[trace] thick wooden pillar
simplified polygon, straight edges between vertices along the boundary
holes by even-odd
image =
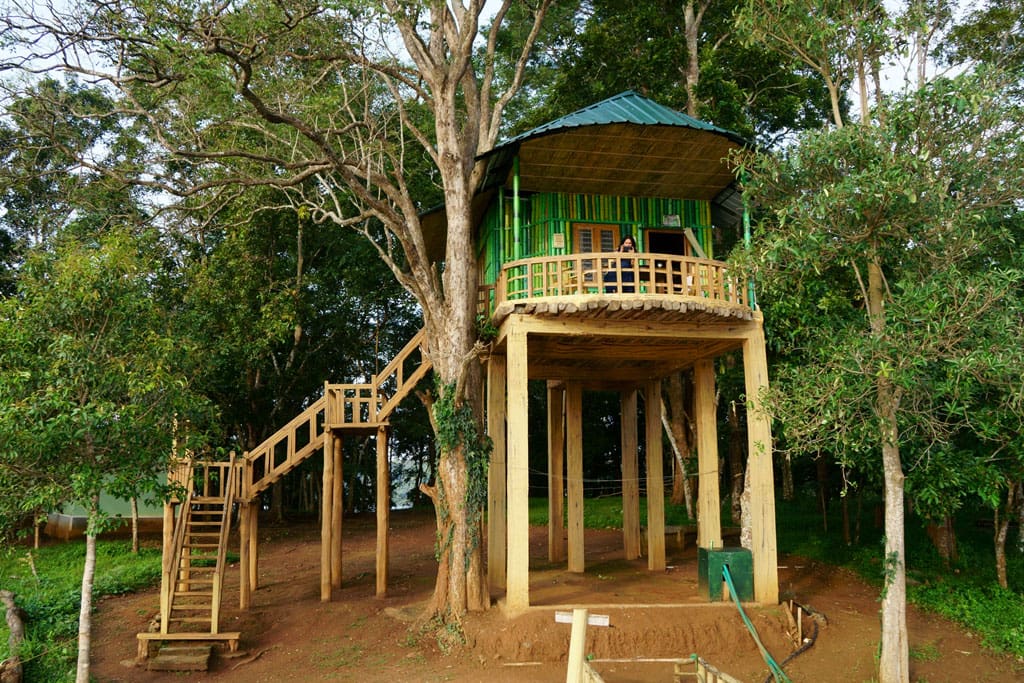
[[[528,370],[527,335],[525,331],[517,328],[513,315],[507,339],[507,373],[508,483],[507,497],[508,522],[507,526],[508,542],[506,604],[509,609],[522,609],[529,606],[529,542],[528,501],[529,489],[528,414]]]
[[[565,451],[564,386],[559,383],[548,382],[547,391],[548,425],[548,505],[549,509],[548,540],[548,558],[550,562],[559,562],[565,559],[565,530],[564,519],[565,485],[564,475],[565,467]]]
[[[250,516],[249,509],[252,503],[244,502],[239,504],[239,608],[243,610],[249,609],[251,604],[251,586],[249,580],[249,532]]]
[[[717,439],[717,421],[715,399],[715,376],[713,360],[699,360],[694,367],[695,415],[698,459],[698,504],[697,508],[698,528],[698,545],[703,548],[723,548],[723,543],[721,533],[719,475],[719,463]]]
[[[505,589],[506,577],[506,528],[507,518],[506,497],[507,475],[506,446],[506,356],[491,355],[487,365],[487,430],[493,445],[488,472],[487,546],[488,578],[491,591]]]
[[[171,585],[162,579],[169,569],[173,552],[174,520],[175,520],[174,507],[177,503],[165,502],[163,508],[162,549],[162,577],[160,597],[161,623],[161,633],[167,633],[168,629],[170,605],[169,600]]]
[[[334,477],[334,483],[332,499],[331,534],[331,587],[336,588],[342,588],[342,570],[343,566],[342,555],[343,501],[343,455],[344,439],[339,433],[331,438],[332,446]]]
[[[637,411],[638,403],[638,393],[635,389],[622,392],[620,396],[621,452],[621,467],[623,487],[622,501],[623,507],[623,540],[626,561],[639,558],[641,553],[640,530],[640,489],[639,484]]]
[[[249,527],[249,581],[252,592],[259,588],[258,574],[258,564],[259,560],[258,543],[259,503],[258,495],[249,505],[249,512],[250,516]]]
[[[323,449],[323,468],[321,509],[320,513],[321,521],[321,579],[320,583],[321,593],[320,598],[322,602],[329,602],[331,598],[331,526],[333,508],[332,504],[334,488],[334,461],[330,439],[325,439]]]
[[[388,579],[389,557],[390,490],[390,475],[388,457],[388,431],[386,426],[379,426],[376,434],[377,466],[376,515],[377,519],[376,574],[376,595],[380,597],[386,594]]]
[[[761,393],[768,388],[768,378],[765,345],[761,316],[757,315],[754,328],[743,344],[745,387],[748,408],[747,417],[748,441],[748,464],[747,471],[751,484],[751,518],[752,554],[754,574],[754,597],[756,601],[769,605],[778,603],[778,565],[772,451],[773,447],[770,418],[761,408]]]
[[[568,524],[568,571],[582,573],[585,569],[584,549],[583,488],[582,407],[582,385],[577,382],[567,382],[565,394],[566,431],[566,449],[567,471],[566,481],[568,508],[567,512]]]
[[[666,568],[665,549],[665,522],[664,497],[663,461],[660,381],[655,380],[647,383],[644,387],[646,460],[648,556],[648,570],[662,571]]]

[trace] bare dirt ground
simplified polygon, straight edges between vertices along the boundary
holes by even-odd
[[[710,603],[697,595],[696,550],[668,544],[668,570],[651,574],[644,563],[623,561],[619,531],[587,531],[585,575],[569,574],[546,562],[546,529],[531,531],[531,602],[541,604],[515,616],[502,610],[500,594],[490,611],[466,617],[466,643],[444,651],[434,631],[418,629],[415,622],[432,590],[436,565],[433,558],[434,522],[431,513],[392,512],[389,595],[375,598],[374,554],[375,530],[373,518],[354,517],[345,521],[343,586],[328,604],[319,600],[319,526],[309,523],[261,527],[259,583],[250,611],[237,610],[237,571],[228,576],[222,630],[242,632],[239,653],[215,655],[210,672],[172,673],[147,671],[135,664],[136,632],[144,631],[160,607],[157,590],[101,600],[94,620],[92,674],[99,682],[179,683],[186,680],[219,683],[252,683],[284,681],[356,681],[360,683],[412,681],[564,682],[570,625],[555,622],[555,612],[576,605],[609,617],[610,626],[588,628],[586,651],[595,670],[609,683],[672,683],[675,660],[687,661],[692,653],[745,683],[764,682],[770,673],[737,609],[730,603]],[[879,632],[878,591],[844,570],[791,557],[780,557],[781,595],[821,615],[804,621],[804,637],[818,633],[813,644],[782,667],[794,682],[867,682],[875,679]],[[946,620],[910,609],[911,682],[927,683],[1024,680],[1024,662],[983,650],[977,638]],[[746,611],[770,655],[781,664],[799,645],[785,606],[750,607]]]

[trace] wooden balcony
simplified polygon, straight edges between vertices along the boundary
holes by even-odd
[[[510,262],[505,265],[495,286],[481,288],[480,308],[489,312],[493,322],[497,323],[512,313],[543,315],[583,314],[587,317],[670,319],[684,318],[693,321],[729,318],[751,319],[753,310],[749,302],[748,284],[729,273],[725,264],[719,261],[656,253],[623,254],[603,252],[529,258]]]

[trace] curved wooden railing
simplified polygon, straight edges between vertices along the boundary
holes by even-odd
[[[707,299],[738,306],[749,307],[747,286],[741,279],[729,273],[725,263],[713,260],[654,253],[640,253],[626,254],[603,252],[529,258],[510,262],[504,266],[493,291],[482,289],[480,302],[483,310],[493,310],[503,302],[548,297],[560,297],[597,294],[628,295],[646,294],[672,298]]]

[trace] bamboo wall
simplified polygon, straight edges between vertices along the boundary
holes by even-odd
[[[512,197],[500,193],[485,216],[480,236],[478,258],[481,285],[490,285],[496,282],[503,264],[515,259],[568,254],[572,250],[571,225],[578,222],[615,224],[624,228],[638,239],[638,250],[644,251],[644,230],[649,229],[667,230],[673,227],[664,225],[666,216],[679,216],[678,230],[692,229],[708,258],[713,258],[710,202],[702,200],[549,193],[534,193],[520,197],[520,223],[519,246],[517,255]],[[555,235],[563,235],[562,246],[555,246]]]

